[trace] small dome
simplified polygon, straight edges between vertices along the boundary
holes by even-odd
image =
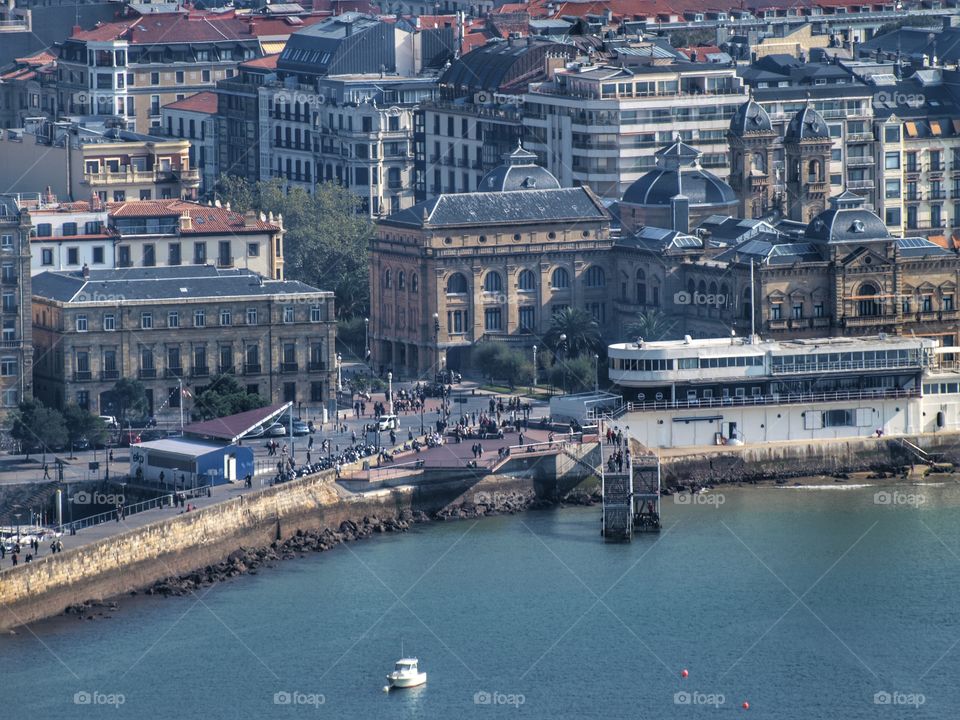
[[[761,105],[751,98],[750,100],[739,107],[731,120],[730,131],[734,136],[741,137],[752,133],[773,132],[773,126],[768,113]]]
[[[674,143],[656,153],[657,167],[646,173],[628,187],[621,202],[625,204],[647,206],[669,206],[674,197],[681,196],[688,200],[690,207],[709,205],[724,205],[738,203],[737,196],[729,185],[699,165],[700,151],[678,140]]]
[[[797,112],[791,120],[784,137],[785,142],[796,142],[808,139],[830,139],[829,129],[822,116],[808,104],[804,108]]]
[[[842,195],[830,199],[831,207],[818,215],[809,223],[805,231],[805,238],[824,243],[841,243],[888,239],[892,237],[882,219],[874,213],[864,208],[864,198],[846,190]]]
[[[560,189],[560,184],[554,176],[546,169],[536,164],[537,155],[526,150],[518,143],[517,149],[504,156],[504,163],[488,172],[481,180],[478,186],[478,192],[499,192],[540,189]]]

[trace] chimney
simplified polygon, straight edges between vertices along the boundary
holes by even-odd
[[[689,233],[689,199],[685,196],[681,195],[677,195],[670,199],[671,215],[671,225],[673,230],[684,233]]]
[[[82,26],[78,25],[74,25],[71,30],[71,37],[76,35],[81,32],[82,32]]]
[[[82,272],[84,280],[89,280],[90,275],[90,271],[88,266],[85,262],[82,268]]]
[[[243,221],[244,223],[244,227],[248,228],[253,227],[256,223],[257,218],[255,212],[251,209],[245,212]]]
[[[255,35],[255,25],[254,23],[251,19],[248,23],[248,30],[250,35]]]
[[[180,216],[179,221],[180,231],[188,231],[192,230],[192,218],[188,210],[183,210]]]

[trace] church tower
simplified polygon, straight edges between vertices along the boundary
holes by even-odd
[[[780,199],[776,191],[776,179],[774,175],[774,148],[776,137],[769,115],[764,108],[751,98],[739,108],[733,117],[727,135],[730,151],[731,167],[728,182],[740,201],[740,215],[745,218],[760,218],[778,207]]]
[[[828,127],[822,116],[808,104],[790,120],[783,142],[785,151],[787,202],[787,217],[791,220],[806,223],[826,209],[826,199],[829,194],[830,185],[828,176],[832,145]]]

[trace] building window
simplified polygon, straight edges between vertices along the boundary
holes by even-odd
[[[45,266],[53,266],[53,250],[48,248],[42,248],[41,251],[41,264]]]
[[[814,306],[814,317],[820,318],[824,316],[824,303],[815,303]]]
[[[96,246],[92,248],[92,260],[93,264],[105,264],[105,250],[103,246]]]
[[[76,332],[88,332],[88,320],[86,315],[76,315]]]
[[[895,199],[900,197],[901,189],[901,185],[899,180],[885,180],[885,197],[888,199]]]
[[[248,243],[248,257],[259,257],[260,253],[260,244],[256,242]]]
[[[17,376],[17,360],[13,357],[4,357],[0,359],[0,376],[8,377]]]
[[[557,268],[552,275],[552,287],[555,289],[569,289],[570,285],[570,279],[568,271],[564,268]]]
[[[860,287],[858,294],[858,316],[863,317],[879,316],[882,315],[882,304],[878,297],[878,291],[876,287],[870,283],[866,283]]]
[[[106,331],[115,331],[116,327],[115,319],[115,315],[111,313],[112,314],[105,314],[103,317],[103,329]]]
[[[205,309],[196,309],[194,312],[194,327],[205,327]]]
[[[519,324],[521,329],[529,330],[533,330],[535,326],[535,308],[531,306],[523,306],[519,308]]]
[[[288,324],[293,323],[295,319],[295,308],[292,306],[285,306],[283,309],[283,323]]]
[[[803,303],[793,305],[792,309],[792,313],[793,319],[803,319]]]
[[[179,266],[181,263],[181,248],[180,243],[170,243],[168,247],[168,265],[173,266]]]
[[[525,269],[521,271],[518,277],[518,287],[521,292],[532,292],[536,290],[536,279],[533,272]]]
[[[246,313],[246,321],[248,325],[258,325],[258,313],[257,308],[247,308]]]
[[[884,157],[885,169],[900,169],[900,152],[886,152]]]
[[[168,314],[168,328],[179,328],[179,315],[178,311],[170,311]]]
[[[220,326],[227,326],[232,325],[232,312],[228,309],[222,309],[220,312]]]
[[[416,294],[414,293],[418,293],[418,276],[416,273],[412,273],[410,281],[410,292]]]
[[[314,323],[318,323],[322,321],[323,317],[323,307],[316,305],[310,308],[310,322]]]
[[[75,265],[79,264],[79,248],[68,248],[67,251],[68,258],[67,263],[69,265]]]
[[[954,310],[954,297],[951,293],[951,295],[944,295],[943,298],[942,309],[945,311],[950,312]]]
[[[500,308],[489,308],[484,310],[484,322],[486,330],[492,332],[498,332],[502,330],[501,317],[501,312]]]
[[[461,273],[455,273],[447,280],[446,293],[448,294],[465,295],[468,291],[468,287],[466,277]]]
[[[184,71],[176,71],[175,76],[175,82],[178,84],[183,84],[185,77]]]
[[[150,312],[141,312],[141,329],[153,329],[152,313]]]
[[[771,320],[781,320],[781,303],[775,303],[771,305]]]
[[[605,287],[605,274],[603,268],[599,266],[592,266],[587,270],[586,277],[586,286],[593,288]]]
[[[498,272],[492,271],[487,273],[484,279],[483,288],[485,292],[502,292],[503,288],[503,284],[501,275]]]
[[[207,247],[205,242],[194,242],[194,264],[206,264],[207,260]]]

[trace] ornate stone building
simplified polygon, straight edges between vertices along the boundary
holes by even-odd
[[[369,328],[373,368],[408,377],[416,373],[429,378],[441,367],[466,368],[471,347],[480,342],[506,342],[526,348],[538,343],[550,325],[553,313],[569,306],[589,309],[603,328],[610,326],[610,216],[599,199],[587,187],[563,188],[549,172],[534,164],[535,155],[519,148],[480,181],[481,193],[444,194],[381,219],[371,247],[370,275],[372,316]]]
[[[740,200],[737,215],[746,218],[763,217],[780,206],[782,199],[778,191],[775,174],[775,157],[774,148],[777,137],[768,112],[752,99],[740,107],[732,119],[727,136],[730,147],[730,167],[729,184]]]
[[[787,217],[791,220],[807,223],[825,209],[830,187],[828,172],[832,146],[829,129],[822,116],[808,104],[793,117],[784,136],[786,174]]]

